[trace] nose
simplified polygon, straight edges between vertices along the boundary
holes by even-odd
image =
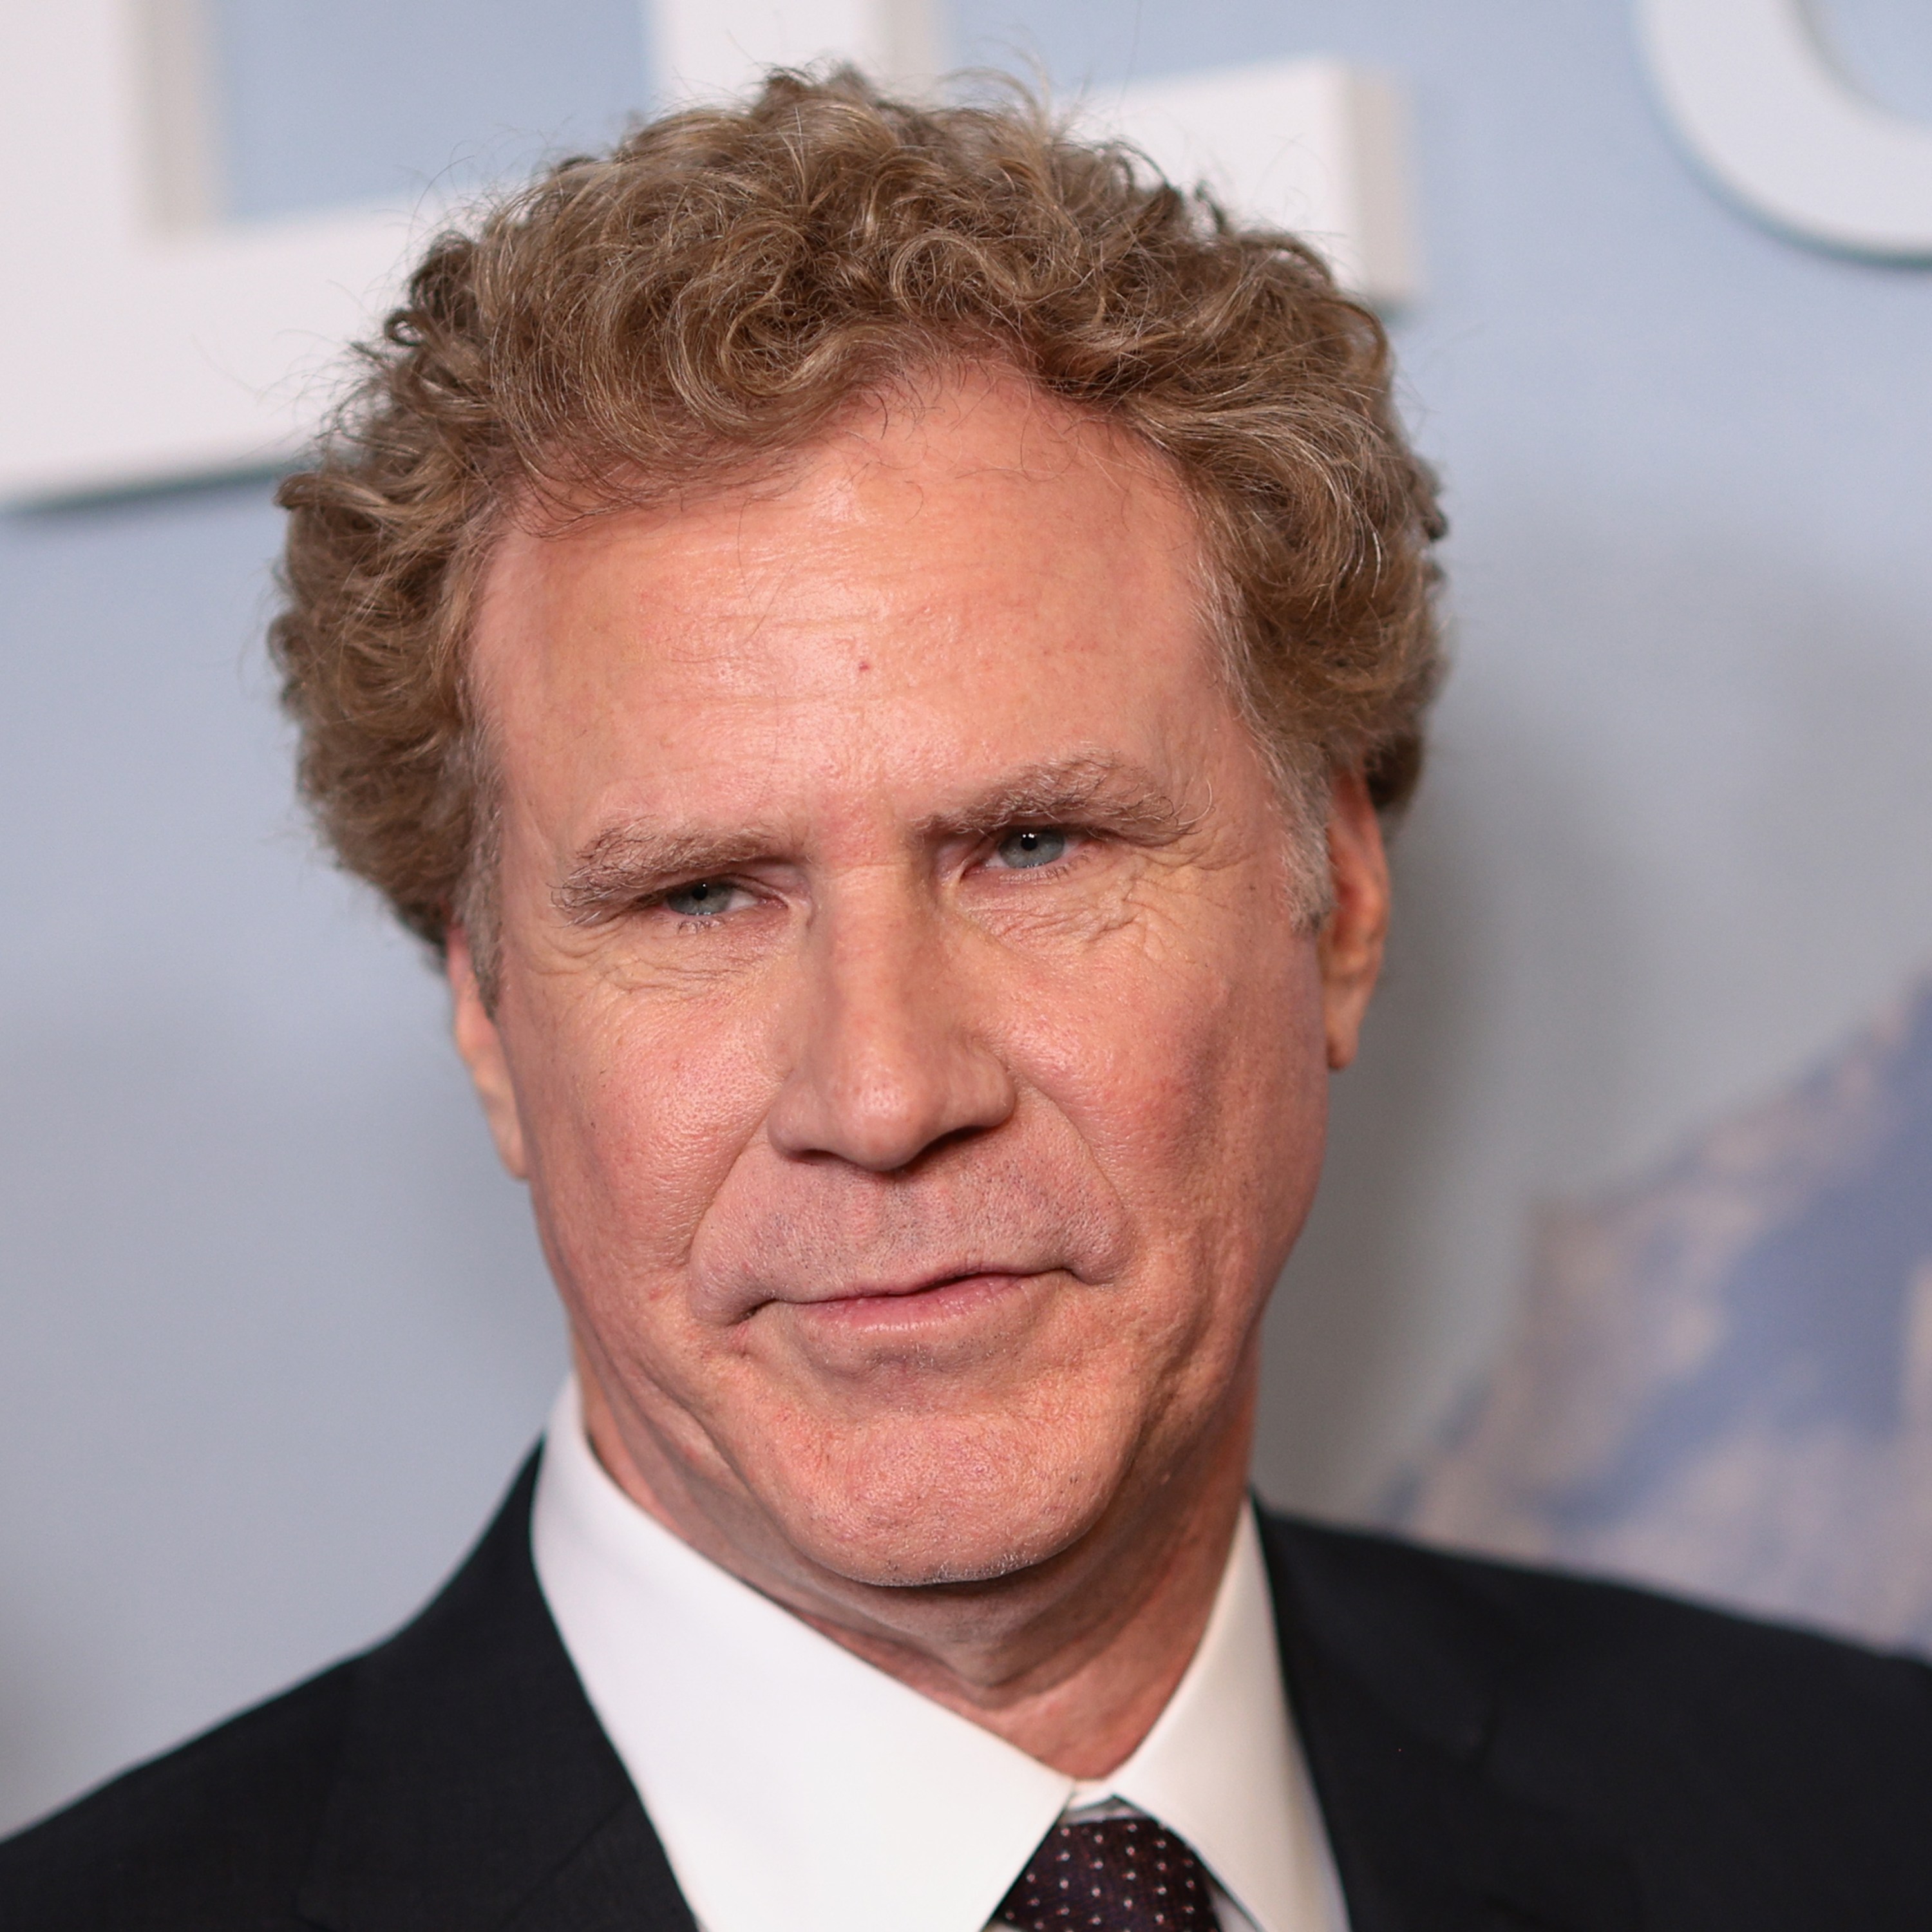
[[[942,1141],[997,1127],[1012,1114],[1017,1096],[1011,1074],[989,1042],[974,1031],[970,975],[945,950],[928,917],[910,906],[870,914],[821,913],[808,947],[794,1058],[766,1121],[774,1148],[790,1157],[830,1156],[880,1174],[905,1168]]]

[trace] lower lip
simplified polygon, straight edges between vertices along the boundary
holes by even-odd
[[[909,1334],[967,1319],[1009,1303],[1042,1278],[1037,1274],[982,1274],[954,1278],[928,1287],[902,1292],[850,1296],[791,1305],[795,1315],[815,1325],[824,1324],[848,1333],[861,1331],[874,1335]]]

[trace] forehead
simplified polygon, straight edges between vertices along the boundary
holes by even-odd
[[[1132,435],[1066,407],[1010,376],[967,372],[917,394],[872,399],[776,480],[685,502],[599,515],[561,534],[510,533],[486,572],[472,664],[506,783],[548,816],[662,806],[666,788],[747,807],[785,779],[862,782],[877,790],[1111,744],[1143,761],[1226,703],[1202,615],[1199,528],[1188,499],[1163,461]]]

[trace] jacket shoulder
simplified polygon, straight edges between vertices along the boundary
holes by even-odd
[[[1651,1695],[1714,1711],[1742,1702],[1760,1708],[1770,1688],[1790,1720],[1811,1723],[1834,1711],[1855,1726],[1897,1723],[1922,1750],[1932,1744],[1932,1665],[1823,1634],[1702,1604],[1638,1586],[1450,1550],[1396,1536],[1270,1514],[1263,1518],[1270,1538],[1318,1597],[1385,1637],[1407,1622],[1438,1622],[1441,1640],[1471,1646],[1516,1689],[1583,1695],[1594,1682],[1613,1685],[1620,1705]]]
[[[110,1925],[122,1932],[280,1932],[298,1924],[292,1906],[333,1777],[349,1706],[351,1664],[341,1664],[130,1772],[0,1845],[0,1926],[8,1932],[94,1932]]]
[[[1932,1900],[1932,1668],[1914,1659],[1615,1582],[1450,1552],[1394,1538],[1276,1517],[1264,1519],[1276,1575],[1328,1655],[1382,1700],[1428,1715],[1439,1742],[1483,1765],[1497,1784],[1593,1820],[1636,1849],[1654,1897],[1706,1898],[1706,1924],[1726,1923],[1718,1874],[1784,1874],[1795,1892],[1861,1883],[1871,1898],[1916,1901],[1914,1915]],[[1867,1923],[1924,1922],[1872,1912]]]
[[[410,1624],[382,1643],[122,1778],[0,1847],[0,1932],[286,1932],[326,1925],[386,1932],[501,1923],[521,1900],[568,1897],[586,1922],[682,1927],[690,1920],[630,1781],[589,1707],[545,1606],[530,1558],[529,1526],[537,1457],[526,1462],[494,1520],[440,1593]]]

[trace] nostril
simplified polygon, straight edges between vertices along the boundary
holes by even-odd
[[[768,1126],[773,1147],[790,1158],[831,1158],[880,1173],[898,1173],[914,1168],[936,1153],[991,1131],[1010,1116],[1013,1106],[1013,1084],[998,1064],[970,1052],[928,1061],[919,1081],[842,1078],[820,1060],[799,1067],[779,1094]]]
[[[920,1166],[936,1155],[958,1145],[982,1138],[993,1131],[994,1124],[975,1124],[963,1125],[936,1136],[906,1166],[906,1171]]]

